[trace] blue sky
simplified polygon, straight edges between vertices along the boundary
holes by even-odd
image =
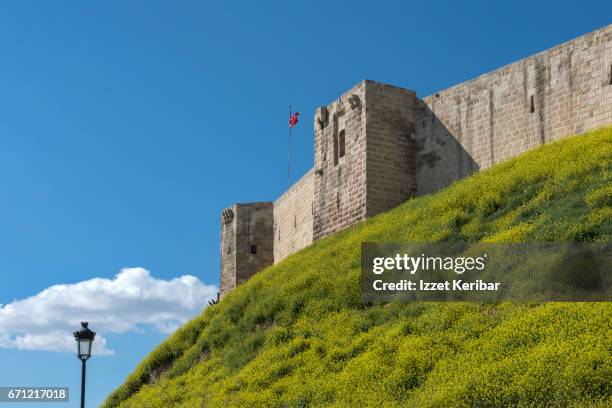
[[[245,3],[172,1],[88,2],[5,2],[0,5],[0,269],[0,386],[52,385],[72,387],[72,406],[77,406],[80,376],[78,359],[55,337],[89,317],[92,327],[106,343],[104,351],[114,355],[93,357],[89,363],[88,402],[95,407],[175,325],[198,312],[218,283],[219,211],[234,202],[274,200],[288,185],[286,172],[288,103],[301,113],[293,144],[293,182],[312,166],[312,119],[315,108],[329,102],[364,78],[407,87],[424,96],[611,23],[612,3],[584,1],[580,2],[378,2],[261,2]],[[92,297],[99,310],[86,310]],[[124,290],[131,293],[127,300],[117,294]],[[169,308],[174,313],[169,317],[161,313]],[[14,321],[9,313],[22,313]],[[118,296],[126,303],[113,303]]]

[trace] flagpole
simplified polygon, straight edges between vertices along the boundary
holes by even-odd
[[[289,130],[288,149],[288,180],[290,180],[291,160],[291,137],[292,127],[290,123],[289,126]],[[289,105],[289,118],[291,119],[292,116],[291,105]]]

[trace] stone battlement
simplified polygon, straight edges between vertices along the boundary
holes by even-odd
[[[411,90],[367,80],[361,82],[330,104],[317,109],[314,120],[315,166],[274,202],[237,204],[223,211],[221,234],[221,297],[266,266],[279,261],[320,239],[394,207],[414,196],[435,192],[458,180],[545,143],[600,127],[612,124],[612,24],[601,29],[421,99]]]

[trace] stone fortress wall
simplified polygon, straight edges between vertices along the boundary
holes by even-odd
[[[279,262],[289,255],[290,255],[313,243],[313,205],[314,183],[314,169],[311,169],[298,181],[294,184],[280,197],[273,203],[274,226],[273,230],[274,234],[274,263]]]
[[[413,91],[368,80],[362,81],[331,104],[317,109],[314,120],[315,155],[313,168],[274,202],[238,204],[223,210],[221,236],[221,297],[266,266],[278,262],[319,239],[392,208],[412,197],[437,191],[458,180],[545,143],[612,123],[612,25],[603,28],[453,87],[419,99]]]
[[[434,192],[480,169],[484,169],[545,143],[559,139],[564,136],[578,134],[612,122],[612,25],[608,26],[445,90],[419,100],[416,134],[417,138],[417,182],[419,195]]]

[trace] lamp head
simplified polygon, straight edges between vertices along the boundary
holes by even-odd
[[[81,329],[73,333],[77,344],[77,357],[84,361],[90,358],[91,354],[92,344],[96,333],[92,331],[88,328],[88,322],[81,322]]]

